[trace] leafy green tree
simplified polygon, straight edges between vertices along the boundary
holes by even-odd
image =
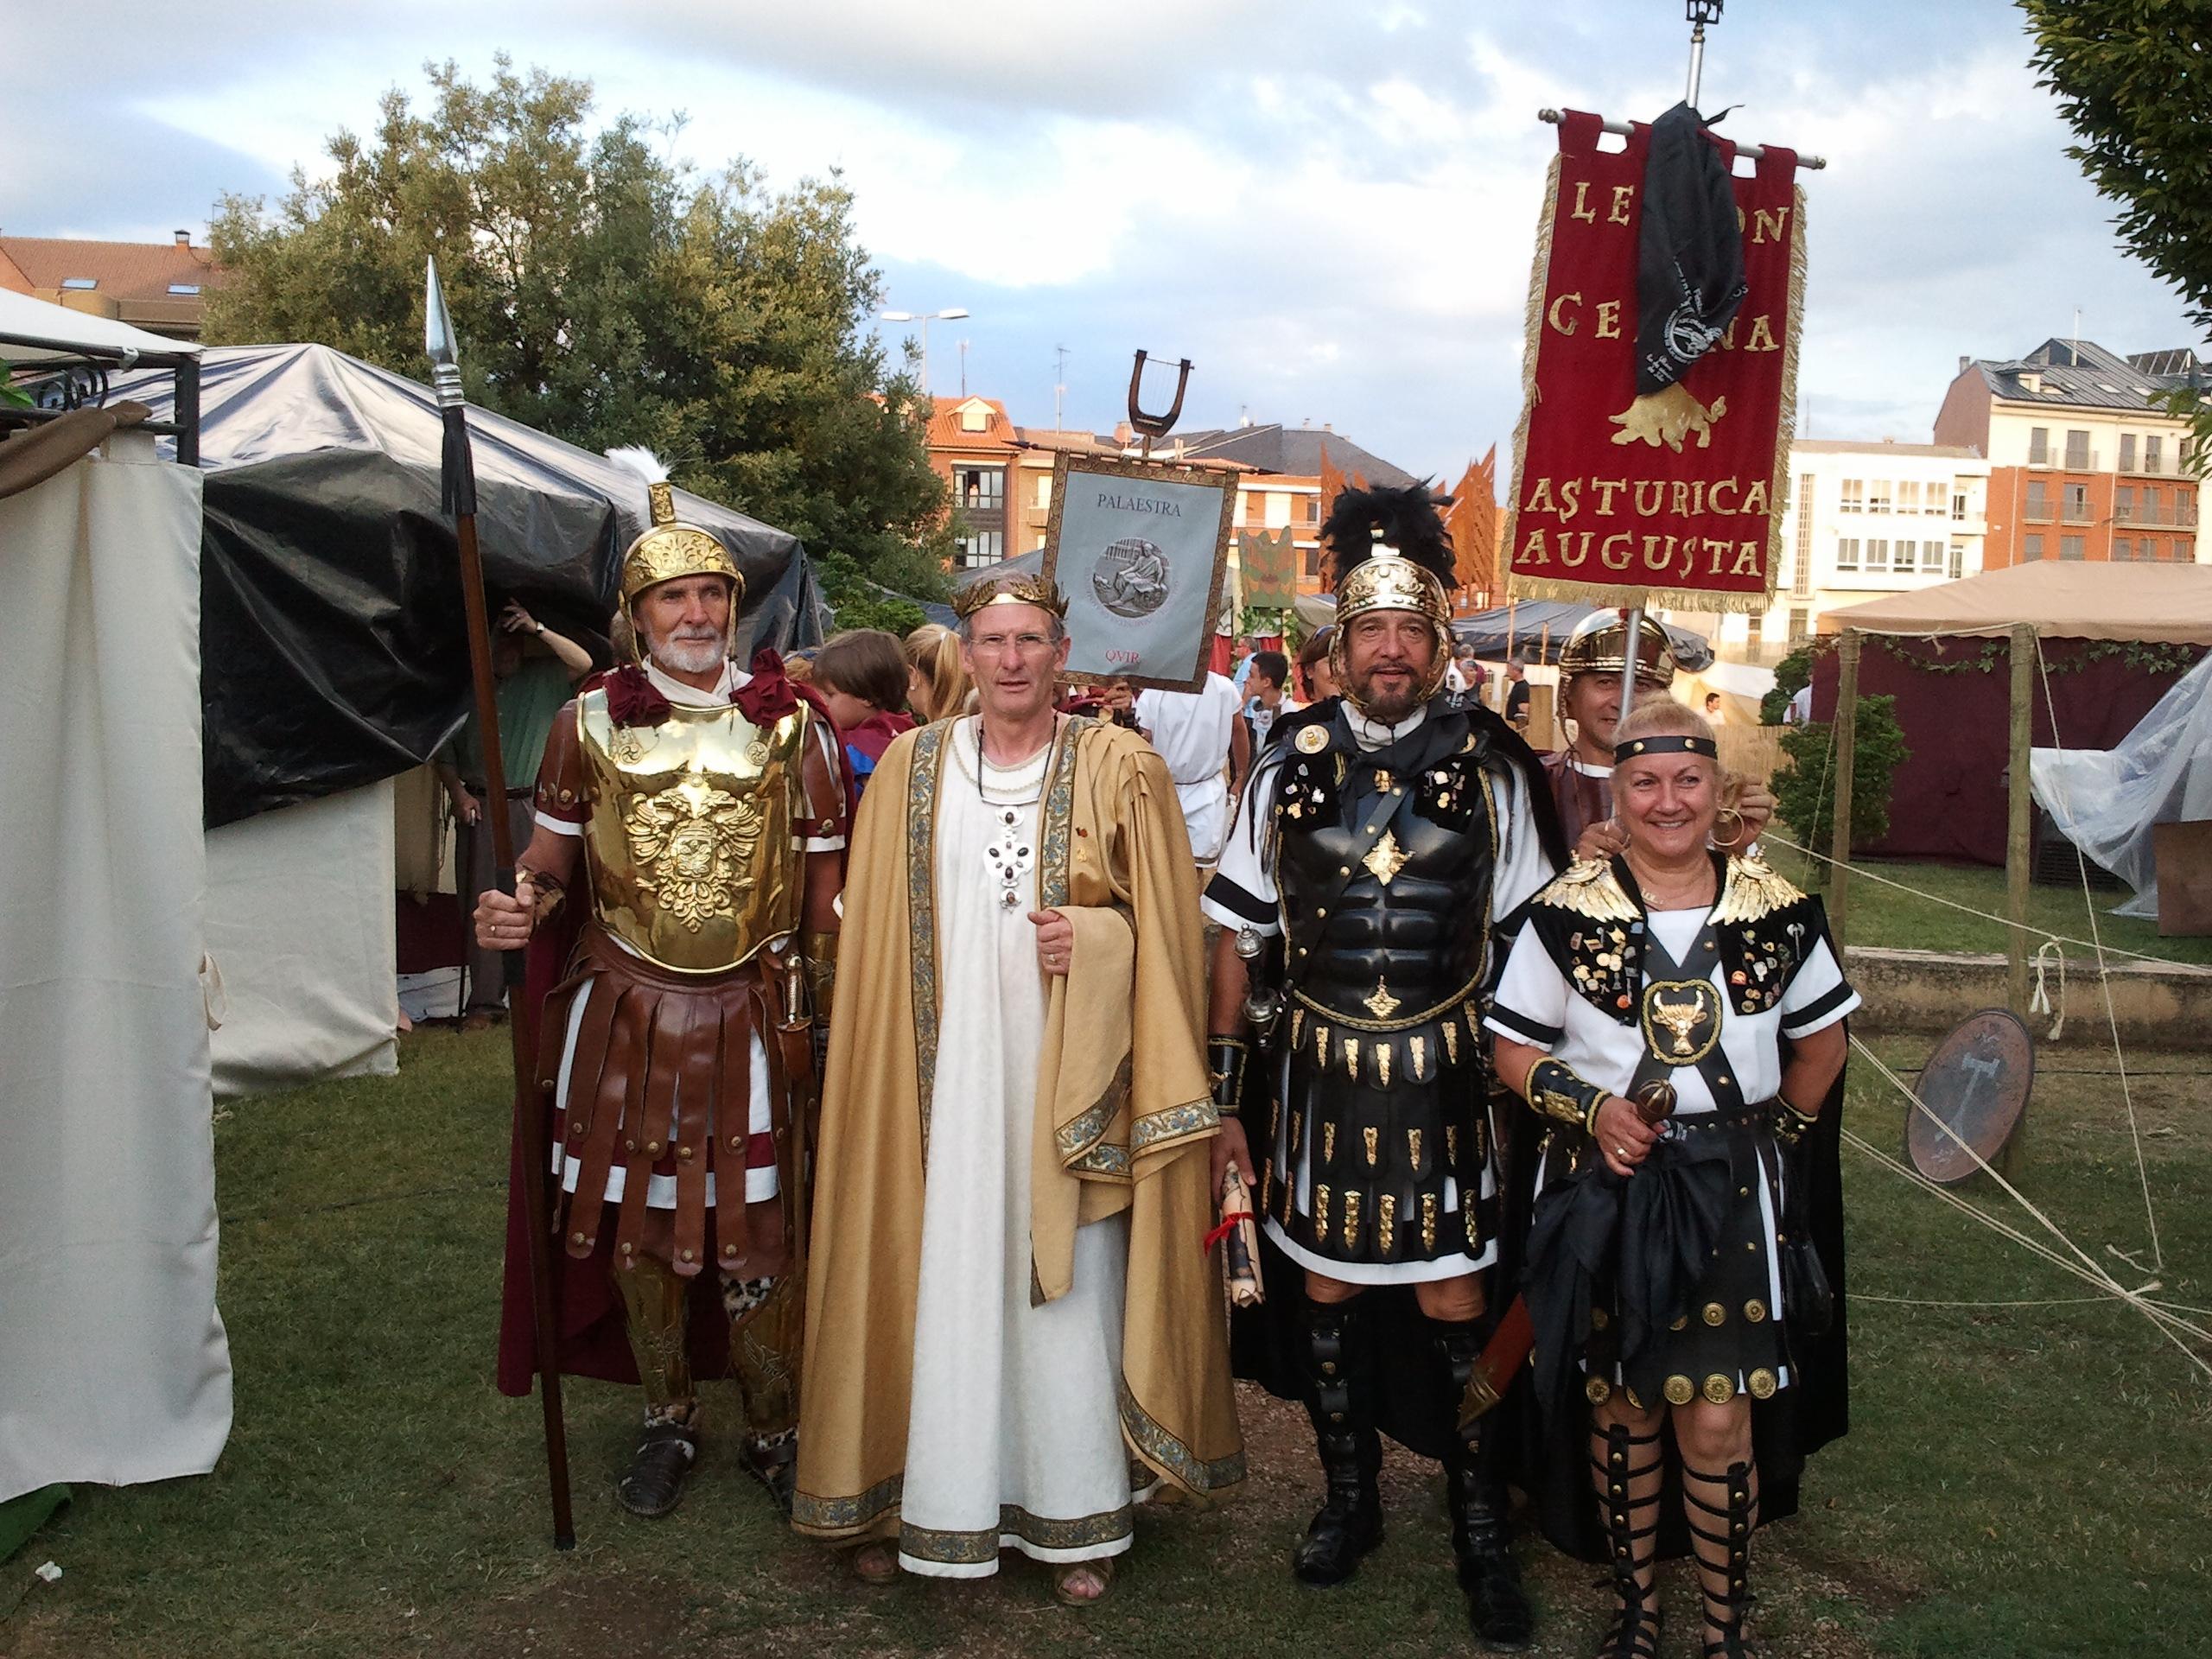
[[[2122,240],[2151,270],[2181,290],[2190,319],[2204,335],[2212,335],[2212,149],[2205,140],[2206,78],[2212,70],[2212,0],[2019,0],[2037,43],[2031,60],[2042,86],[2056,94],[2063,116],[2082,142],[2067,148],[2101,194],[2121,204],[2117,223]],[[2193,423],[2195,465],[2201,474],[2212,448],[2212,402],[2191,387],[2170,393],[2164,401],[2172,413]]]
[[[1771,781],[1779,814],[1800,844],[1825,853],[1833,836],[1834,778],[1830,723],[1821,722],[1787,728],[1780,746],[1789,764],[1777,772]],[[1860,696],[1857,703],[1851,827],[1853,847],[1864,847],[1886,836],[1895,772],[1910,756],[1895,715],[1894,696]],[[1816,875],[1827,868],[1815,862]]]
[[[871,580],[849,556],[832,550],[816,560],[816,573],[838,630],[880,629],[903,637],[928,620],[919,604]]]
[[[1762,725],[1778,726],[1786,722],[1788,705],[1796,694],[1809,683],[1812,677],[1815,648],[1809,642],[1789,652],[1776,664],[1774,686],[1761,700],[1760,716]]]
[[[892,373],[864,324],[882,302],[880,278],[854,236],[852,194],[836,173],[772,194],[742,160],[709,177],[666,158],[661,142],[679,129],[626,114],[594,130],[591,84],[536,69],[519,76],[503,55],[488,85],[472,85],[450,64],[426,67],[429,93],[422,110],[397,88],[385,95],[375,131],[365,139],[342,130],[327,142],[328,177],[294,171],[291,190],[272,214],[260,198],[223,197],[211,233],[213,250],[232,279],[211,296],[205,331],[209,342],[315,341],[421,378],[423,258],[435,254],[460,337],[467,394],[483,405],[588,448],[641,442],[661,454],[684,486],[798,535],[817,558],[835,551],[885,585],[932,598],[943,590],[945,488],[927,463],[926,404],[908,376]]]

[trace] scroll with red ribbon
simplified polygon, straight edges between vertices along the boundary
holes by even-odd
[[[1747,290],[1733,317],[1681,378],[1658,392],[1637,391],[1638,238],[1651,129],[1640,122],[1618,151],[1600,149],[1600,118],[1571,111],[1563,118],[1540,226],[1527,315],[1523,411],[1515,436],[1515,485],[1503,543],[1511,594],[1614,605],[1649,604],[1709,611],[1763,610],[1773,599],[1780,559],[1805,269],[1804,195],[1795,181],[1796,152],[1768,145],[1751,177],[1732,176]],[[1733,173],[1736,147],[1709,131],[1702,135]]]
[[[1236,1166],[1232,1162],[1224,1172],[1220,1224],[1207,1233],[1201,1249],[1209,1252],[1217,1243],[1222,1244],[1224,1287],[1230,1305],[1238,1308],[1255,1306],[1264,1300],[1259,1262],[1259,1241],[1250,1192]]]

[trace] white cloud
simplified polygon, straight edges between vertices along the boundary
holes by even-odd
[[[480,80],[503,44],[519,63],[594,79],[601,115],[688,113],[678,153],[708,168],[745,155],[777,185],[842,167],[899,308],[969,306],[971,385],[1007,395],[1023,420],[1048,413],[1053,343],[1073,346],[1070,419],[1111,424],[1134,346],[1198,360],[1188,421],[1313,417],[1415,470],[1446,470],[1509,434],[1517,411],[1522,308],[1551,130],[1534,119],[1545,105],[1649,117],[1680,96],[1680,22],[1598,0],[1559,0],[1541,9],[1289,0],[1197,0],[1172,16],[989,0],[946,9],[899,0],[666,0],[656,6],[394,0],[373,10],[241,0],[201,4],[181,35],[151,0],[86,0],[26,14],[13,35],[20,130],[88,134],[82,144],[43,144],[0,175],[0,223],[11,231],[156,236],[198,220],[219,188],[266,189],[296,162],[323,170],[322,142],[340,125],[367,133],[387,86],[423,94],[422,59],[451,55]],[[2126,350],[2185,340],[2179,305],[2113,248],[2108,214],[2063,153],[2066,140],[2010,11],[1869,0],[1853,8],[1746,8],[1716,35],[1707,104],[1750,97],[1723,130],[1827,154],[1832,168],[1807,176],[1813,262],[1801,388],[1818,427],[1867,422],[1902,437],[1923,435],[1959,353],[2011,354],[2064,328],[2079,302],[2086,334]],[[97,83],[69,72],[86,37],[104,42]],[[942,327],[932,340],[941,387],[953,358]]]

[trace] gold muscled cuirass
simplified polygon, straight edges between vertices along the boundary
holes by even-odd
[[[608,931],[654,963],[683,972],[712,973],[733,969],[798,925],[803,860],[792,849],[793,820],[804,815],[803,750],[806,720],[803,706],[766,728],[753,724],[735,707],[675,708],[659,726],[618,728],[609,720],[604,691],[593,690],[578,700],[577,729],[590,810],[584,836],[596,916]]]

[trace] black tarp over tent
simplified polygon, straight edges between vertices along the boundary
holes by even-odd
[[[205,822],[211,827],[376,781],[426,760],[459,724],[468,705],[468,664],[453,524],[441,507],[442,422],[429,388],[321,346],[214,347],[201,354],[201,467],[207,474],[200,558]],[[645,527],[645,491],[633,476],[602,457],[482,410],[471,409],[480,546],[493,601],[512,595],[551,626],[604,649],[623,547]],[[716,535],[746,577],[742,647],[804,645],[822,639],[823,607],[809,563],[793,535],[678,490],[677,514]],[[116,376],[111,394],[143,401],[167,420],[171,393],[165,373]]]

